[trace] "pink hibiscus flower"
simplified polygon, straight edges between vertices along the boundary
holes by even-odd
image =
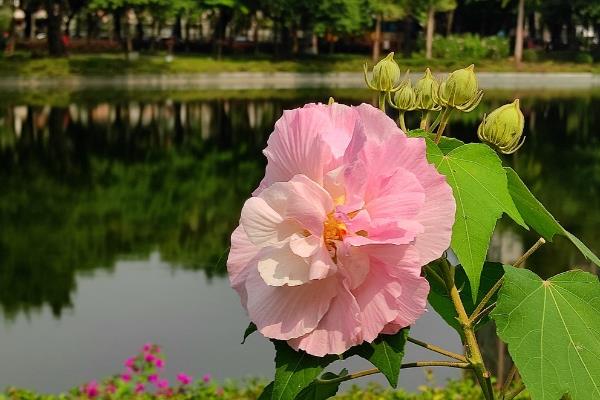
[[[238,293],[250,317],[262,334],[270,338],[287,341],[294,349],[301,349],[313,355],[338,354],[364,341],[371,342],[381,333],[393,333],[413,323],[425,310],[429,285],[421,275],[422,266],[439,257],[449,246],[455,211],[455,202],[446,180],[426,160],[424,139],[407,137],[384,112],[366,104],[358,106],[309,104],[303,108],[285,112],[277,122],[264,152],[268,161],[265,177],[258,188],[243,206],[239,227],[232,233],[232,243],[227,265],[231,284]]]

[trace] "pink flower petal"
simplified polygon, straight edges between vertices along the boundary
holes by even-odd
[[[336,279],[332,278],[311,281],[303,285],[291,287],[287,286],[277,287],[267,285],[256,270],[252,269],[249,273],[246,282],[246,290],[248,294],[247,310],[251,320],[255,323],[262,334],[270,338],[284,340],[301,336],[315,329],[318,323],[327,311],[331,300],[335,295]]]

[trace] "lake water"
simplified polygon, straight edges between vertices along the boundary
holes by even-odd
[[[219,379],[271,375],[274,369],[272,344],[255,333],[244,346],[239,339],[248,322],[235,293],[229,288],[224,267],[230,233],[237,223],[240,207],[259,181],[265,164],[260,152],[282,110],[334,96],[337,101],[354,104],[373,101],[370,92],[358,90],[321,90],[269,91],[91,91],[83,92],[52,91],[0,93],[0,331],[0,389],[12,385],[54,393],[88,381],[120,372],[123,359],[132,354],[147,340],[164,346],[170,376],[182,370],[196,376],[209,372]],[[532,92],[498,91],[489,93],[477,111],[454,120],[448,132],[468,141],[476,141],[475,131],[483,113],[519,96],[526,119],[526,145],[515,155],[505,158],[505,164],[513,166],[563,225],[598,253],[600,248],[600,92]],[[574,266],[595,271],[570,243],[560,238],[531,257],[528,266],[545,277]],[[502,219],[488,258],[511,262],[538,238]],[[413,328],[412,335],[460,352],[458,337],[431,311]],[[402,373],[401,385],[413,391],[424,382],[423,371],[411,370]],[[435,359],[435,355],[410,346],[406,360]],[[458,375],[455,371],[435,370],[437,383]],[[352,360],[351,370],[367,366],[361,360]],[[488,340],[486,349],[493,354],[496,345]]]

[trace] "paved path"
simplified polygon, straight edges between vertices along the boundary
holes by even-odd
[[[63,78],[0,78],[0,90],[27,90],[41,88],[89,89],[98,88],[113,88],[145,90],[169,89],[173,90],[208,89],[284,89],[328,87],[333,88],[364,88],[363,74],[350,72],[342,73],[301,73],[285,72],[269,73],[237,72],[235,73],[207,73],[172,75],[135,75],[107,77],[92,77],[74,76]],[[600,74],[584,73],[491,73],[483,72],[477,74],[483,89],[584,89],[600,88]],[[413,74],[414,82],[421,74]]]

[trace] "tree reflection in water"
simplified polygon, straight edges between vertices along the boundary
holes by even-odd
[[[154,93],[141,96],[119,93],[30,96],[0,98],[0,302],[6,319],[49,305],[57,318],[71,303],[76,273],[91,273],[98,268],[111,269],[119,258],[146,258],[154,249],[175,268],[203,269],[208,276],[223,275],[230,231],[236,226],[241,204],[258,183],[265,164],[260,152],[281,110],[319,99],[327,99],[328,90],[315,92],[225,93],[212,99],[211,93]],[[600,139],[592,128],[600,125],[600,97],[591,94],[542,98],[523,93],[522,105],[528,121],[526,146],[514,156],[505,158],[566,228],[584,240],[595,251],[600,252]],[[550,275],[571,266],[590,267],[567,240],[556,240],[556,244],[543,249],[530,258],[530,265],[543,275]],[[527,248],[538,238],[503,220],[489,257],[511,262],[521,250]],[[461,138],[472,142],[483,111],[477,111],[456,121],[449,132],[468,132]],[[490,100],[477,110],[489,110],[511,99],[516,93],[488,93]],[[370,99],[364,91],[342,91],[336,98],[339,102],[356,103]]]

